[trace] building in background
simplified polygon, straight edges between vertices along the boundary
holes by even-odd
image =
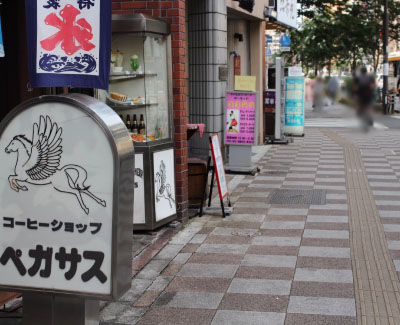
[[[265,29],[275,29],[284,30],[297,27],[297,0],[278,1],[268,0],[254,0],[252,11],[243,9],[243,2],[231,0],[186,0],[188,20],[189,84],[189,120],[194,123],[206,123],[206,137],[200,138],[198,134],[193,137],[189,146],[191,156],[208,156],[209,149],[208,135],[218,133],[223,139],[225,96],[227,90],[234,90],[235,63],[235,57],[240,57],[240,75],[256,76],[256,90],[259,94],[259,117],[263,116],[262,96],[265,86]],[[258,137],[259,143],[263,143],[263,119],[259,118]]]

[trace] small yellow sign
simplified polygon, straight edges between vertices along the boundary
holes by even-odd
[[[255,92],[256,90],[256,76],[235,76],[235,87],[234,87],[236,91],[251,91]]]

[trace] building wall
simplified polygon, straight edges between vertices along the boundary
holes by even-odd
[[[259,140],[261,144],[263,131],[262,114],[262,100],[264,73],[264,67],[263,63],[264,53],[263,40],[265,36],[264,13],[265,0],[256,0],[253,12],[249,13],[239,7],[237,1],[227,0],[186,0],[189,7],[189,74],[190,85],[189,102],[189,120],[194,123],[206,123],[206,136],[201,139],[197,135],[192,138],[190,145],[190,153],[195,156],[208,156],[209,152],[208,135],[212,133],[219,133],[221,141],[225,124],[224,114],[226,90],[234,90],[234,80],[233,57],[229,52],[234,51],[241,56],[241,75],[253,75],[257,77],[257,89],[259,96],[260,117],[259,122]],[[222,67],[228,68],[228,75],[226,80],[219,79],[219,69]],[[235,33],[243,34],[243,41],[241,42],[234,38]]]
[[[185,0],[174,0],[170,1],[164,0],[153,1],[119,0],[113,0],[112,4],[113,14],[124,14],[141,13],[165,20],[171,24],[172,52],[173,104],[173,110],[175,150],[176,190],[176,198],[178,213],[178,219],[186,220],[188,217],[188,170],[187,159],[188,155],[187,138],[187,93],[186,72],[185,68],[186,62],[186,40],[185,36],[186,32],[185,18],[186,14],[185,7]]]
[[[190,123],[204,123],[206,126],[206,131],[201,139],[197,133],[191,140],[191,154],[198,156],[208,157],[209,153],[209,134],[218,133],[221,141],[223,134],[223,119],[224,115],[223,111],[226,89],[226,80],[220,77],[219,73],[221,68],[226,70],[227,66],[227,21],[226,4],[225,0],[186,0],[189,7],[189,70],[190,90],[189,101]]]
[[[228,36],[227,40],[228,48],[227,52],[228,58],[228,90],[234,90],[234,55],[230,55],[231,51],[235,51],[239,55],[241,59],[241,75],[245,76],[250,75],[250,66],[251,68],[250,59],[250,39],[249,22],[245,20],[230,19],[228,18],[228,25],[227,32]],[[235,33],[241,34],[243,37],[243,41],[240,42],[239,40],[234,38]]]
[[[250,56],[251,68],[250,75],[256,76],[256,90],[259,94],[258,99],[258,117],[258,143],[262,144],[264,143],[263,130],[264,111],[263,108],[263,94],[265,82],[265,21],[250,21],[250,38],[251,58]]]
[[[239,3],[238,1],[230,0],[226,0],[226,4],[229,9],[231,9],[235,10],[236,14],[243,14],[243,17],[252,17],[252,19],[259,19],[264,20],[264,9],[267,4],[267,0],[255,0],[255,4],[251,13],[239,7]]]
[[[230,19],[228,14],[228,27],[227,31],[228,39],[228,65],[229,69],[228,78],[228,90],[234,90],[234,62],[233,55],[229,55],[231,51],[234,51],[241,56],[241,75],[246,76],[256,76],[256,90],[259,94],[258,99],[258,138],[258,142],[262,144],[263,142],[263,104],[262,99],[265,81],[265,59],[264,55],[265,51],[265,22],[258,20],[254,20]],[[243,35],[243,41],[241,42],[236,38],[234,36],[235,32]]]

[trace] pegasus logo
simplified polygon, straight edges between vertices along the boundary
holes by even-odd
[[[28,191],[27,185],[20,185],[25,182],[34,185],[52,185],[54,189],[60,192],[67,193],[75,195],[81,207],[88,216],[89,210],[83,201],[82,194],[86,195],[102,206],[106,207],[106,201],[99,198],[89,191],[90,186],[84,185],[87,178],[87,172],[82,166],[71,164],[59,168],[62,152],[62,128],[52,122],[49,116],[40,116],[39,124],[34,123],[33,128],[32,140],[30,140],[24,135],[18,135],[13,138],[5,149],[6,154],[16,153],[17,157],[14,170],[14,175],[10,175],[8,179],[11,189],[17,192],[21,191]]]

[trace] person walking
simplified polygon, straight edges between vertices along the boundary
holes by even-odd
[[[313,92],[313,103],[314,111],[317,112],[321,112],[324,104],[325,93],[324,88],[324,84],[322,78],[318,76],[315,81]]]
[[[336,77],[331,77],[328,82],[328,87],[327,85],[328,93],[328,94],[332,102],[332,105],[335,104],[338,92],[338,81]]]
[[[369,75],[365,66],[362,66],[359,72],[356,76],[354,80],[354,93],[357,105],[357,114],[361,121],[363,130],[368,131],[369,127],[373,125],[372,112],[371,114],[373,100],[374,96],[375,86],[375,81],[373,76]]]

